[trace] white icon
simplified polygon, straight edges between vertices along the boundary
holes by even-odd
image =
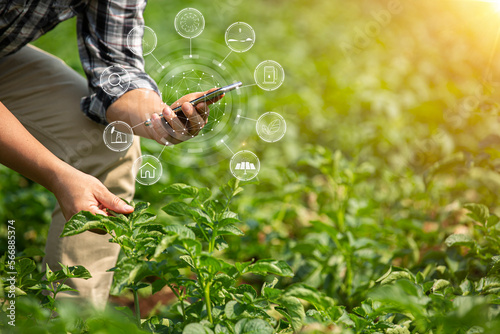
[[[143,155],[136,159],[133,165],[133,172],[136,177],[137,182],[143,185],[151,185],[157,182],[160,178],[162,174],[162,166],[159,160],[155,157],[151,155]]]
[[[281,65],[273,60],[267,60],[260,63],[256,68],[254,72],[254,78],[256,83],[260,88],[264,90],[271,91],[276,89],[280,87],[284,81],[285,75],[284,71]]]
[[[116,131],[116,127],[112,126],[111,131],[112,139],[111,143],[114,144],[123,144],[127,143],[126,135],[123,133],[119,131]],[[114,138],[113,136],[114,133]]]
[[[105,129],[103,133],[103,139],[106,146],[111,150],[117,152],[125,151],[127,149],[132,145],[134,137],[132,128],[126,123],[121,121],[114,121],[108,125]]]
[[[155,167],[148,162],[147,162],[139,168],[141,178],[154,179],[155,177],[155,175],[156,167]]]
[[[185,8],[179,12],[176,16],[174,21],[174,25],[176,30],[182,37],[187,38],[194,38],[201,34],[204,29],[205,23],[204,18],[201,12],[196,9],[192,8]]]
[[[286,131],[286,123],[284,118],[279,114],[275,112],[268,112],[259,117],[256,124],[256,129],[257,133],[261,139],[267,142],[275,142],[281,139],[284,135]]]
[[[257,156],[252,152],[244,150],[245,151],[240,151],[234,154],[230,162],[230,169],[233,175],[240,180],[245,181],[251,180],[256,177],[259,172],[260,168],[260,162]]]
[[[108,78],[108,82],[111,86],[115,87],[118,86],[122,88],[124,87],[121,84],[121,79],[120,75],[116,73],[111,73]]]
[[[276,82],[276,71],[274,67],[272,66],[265,66],[264,69],[264,81],[262,81],[266,84],[275,84]]]
[[[102,73],[100,77],[100,86],[108,95],[117,96],[121,95],[127,91],[130,85],[128,72],[124,68],[119,65],[114,65],[105,69]]]
[[[153,52],[156,47],[157,43],[157,37],[154,31],[150,27],[146,26],[136,26],[128,33],[127,38],[127,45],[131,52],[137,55],[141,55],[146,56]],[[140,39],[143,45],[134,44]]]
[[[235,168],[235,170],[244,170],[244,174],[246,175],[247,170],[254,170],[256,169],[254,164],[247,161],[248,162],[243,161],[243,162],[237,164]]]
[[[225,40],[227,45],[232,51],[240,53],[248,51],[252,47],[255,42],[255,33],[252,27],[246,23],[242,22],[236,22],[231,25],[226,31],[225,36]]]

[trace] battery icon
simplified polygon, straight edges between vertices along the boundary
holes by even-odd
[[[275,84],[276,82],[276,69],[272,66],[265,66],[264,69],[264,84]]]

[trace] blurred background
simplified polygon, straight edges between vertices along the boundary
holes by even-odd
[[[499,214],[497,191],[500,185],[499,118],[500,78],[498,40],[500,25],[500,3],[477,1],[321,0],[306,1],[282,0],[158,1],[149,2],[145,14],[145,23],[156,32],[159,47],[152,53],[163,63],[189,52],[189,41],[178,35],[174,28],[174,17],[182,8],[195,7],[205,16],[205,31],[192,41],[193,52],[221,60],[229,51],[224,42],[225,29],[235,21],[249,22],[256,34],[256,44],[246,53],[232,53],[225,62],[227,81],[239,80],[253,84],[253,70],[263,59],[275,60],[283,66],[287,77],[279,89],[268,92],[252,86],[243,91],[243,96],[233,103],[253,118],[268,111],[279,112],[287,121],[287,134],[277,143],[266,143],[257,136],[251,122],[245,123],[228,144],[233,152],[247,148],[259,155],[261,166],[257,184],[248,185],[234,204],[245,224],[246,237],[232,241],[226,256],[235,260],[272,257],[289,261],[297,272],[295,279],[322,288],[345,305],[352,305],[361,298],[362,291],[382,270],[384,264],[395,264],[413,268],[423,267],[430,251],[433,261],[440,261],[439,253],[444,237],[458,230],[467,233],[470,226],[462,225],[464,215],[461,205],[468,202],[483,203]],[[179,182],[216,189],[232,177],[229,168],[230,151],[216,144],[208,156],[185,155],[189,142],[178,148],[167,148],[162,154],[164,172],[161,181],[152,186],[137,185],[136,201],[152,202],[152,211],[166,223],[172,219],[158,210],[167,203],[158,192],[170,183]],[[1,165],[0,220],[17,219],[19,251],[29,247],[43,248],[55,198],[47,191]],[[77,51],[75,19],[70,19],[36,41],[35,45],[59,57],[83,75]],[[327,223],[361,248],[351,260],[359,262],[359,268],[350,276],[346,274],[345,259],[333,251],[337,246],[315,227],[314,220]],[[146,69],[157,82],[163,79],[158,63],[150,56],[145,56]],[[155,143],[142,139],[143,151],[158,155],[162,149]],[[6,225],[0,225],[0,248],[5,249]],[[322,254],[313,253],[312,245],[325,247]]]

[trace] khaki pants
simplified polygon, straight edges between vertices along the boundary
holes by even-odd
[[[105,126],[96,123],[87,118],[80,109],[80,98],[89,94],[86,80],[59,59],[31,46],[27,46],[16,53],[0,60],[0,101],[13,113],[32,135],[53,153],[61,159],[82,171],[98,178],[110,191],[118,196],[130,201],[134,194],[135,177],[132,173],[132,164],[140,155],[139,137],[135,137],[133,145],[126,152],[114,152],[104,145],[102,135]],[[44,267],[46,262],[52,270],[60,270],[59,262],[66,265],[82,265],[90,271],[92,278],[88,280],[74,279],[69,280],[65,283],[78,290],[78,293],[65,293],[64,297],[84,299],[99,308],[103,308],[108,298],[113,274],[106,271],[115,265],[119,251],[119,246],[108,242],[110,236],[88,232],[75,236],[59,238],[66,222],[57,204],[53,213],[45,250]]]

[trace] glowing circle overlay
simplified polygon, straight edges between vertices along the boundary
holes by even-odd
[[[161,177],[163,170],[162,165],[158,158],[151,155],[142,155],[134,161],[133,168],[133,172],[136,177],[136,181],[141,184],[146,186],[151,185],[157,182]]]
[[[254,78],[257,85],[262,89],[268,91],[276,90],[278,88],[283,84],[285,77],[285,73],[281,65],[275,61],[271,60],[267,60],[260,63],[256,68],[254,72]]]
[[[256,177],[260,170],[260,162],[257,156],[251,151],[244,150],[240,151],[233,155],[230,162],[230,169],[233,176],[240,180],[244,181],[248,181]]]
[[[157,37],[154,31],[150,27],[146,26],[137,26],[130,31],[127,36],[127,46],[131,52],[137,55],[141,55],[146,56],[153,52],[156,47],[157,43]],[[137,39],[137,35],[142,34],[143,32],[141,41],[142,41],[141,45],[134,45],[134,43]]]
[[[232,51],[240,53],[248,51],[254,44],[256,36],[254,31],[252,27],[248,24],[244,22],[236,22],[231,25],[227,28],[225,35],[225,41],[227,45]]]
[[[275,112],[267,112],[259,117],[256,124],[256,129],[257,133],[261,139],[267,142],[274,142],[278,141],[285,135],[286,131],[286,123],[284,118],[279,114]]]
[[[194,38],[198,36],[203,32],[205,25],[205,21],[203,16],[201,12],[196,9],[192,8],[185,8],[179,12],[176,16],[174,21],[174,25],[176,30],[179,35],[185,38]]]
[[[103,133],[103,139],[106,146],[111,150],[117,152],[121,152],[126,150],[132,145],[134,137],[132,128],[126,123],[121,121],[114,121],[107,125]]]
[[[199,64],[184,64],[176,67],[167,73],[160,84],[163,99],[167,103],[171,104],[180,98],[187,94],[205,91],[215,87],[221,87],[228,84],[219,72],[207,66]],[[209,106],[210,112],[206,124],[199,134],[194,138],[189,140],[189,142],[196,142],[207,141],[221,134],[230,118],[229,116],[231,109],[232,93],[228,93],[221,100]],[[197,127],[197,124],[189,124],[187,125]],[[173,108],[178,105],[172,105]]]

